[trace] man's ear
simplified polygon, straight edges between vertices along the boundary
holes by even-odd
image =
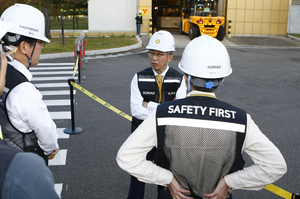
[[[170,54],[168,58],[168,63],[170,63],[172,61],[173,57],[174,56]]]
[[[27,42],[23,41],[22,41],[19,46],[19,49],[22,54],[26,54],[26,51],[29,46],[29,44]]]

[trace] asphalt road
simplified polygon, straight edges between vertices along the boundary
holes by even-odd
[[[225,79],[224,83],[216,93],[217,97],[222,100],[233,104],[245,110],[249,113],[265,135],[279,148],[286,160],[289,172],[274,184],[290,192],[300,192],[299,157],[299,117],[300,103],[299,99],[300,67],[300,49],[256,48],[245,48],[233,47],[228,49],[231,59],[233,73]],[[119,199],[126,198],[130,180],[129,175],[120,169],[115,160],[118,149],[130,134],[130,122],[79,91],[75,95],[76,100],[75,113],[77,127],[83,128],[84,132],[77,135],[72,135],[68,140],[59,140],[61,148],[68,149],[67,161],[65,166],[51,167],[56,182],[63,183],[62,199],[70,199],[115,198]],[[80,85],[100,98],[124,112],[130,115],[129,99],[130,95],[130,83],[133,76],[136,72],[150,66],[147,53],[136,53],[145,49],[139,49],[128,55],[94,59],[90,59],[83,72],[86,77],[86,82]],[[270,198],[282,198],[264,189],[259,191],[249,191],[241,190],[233,191],[234,199],[251,198],[259,199]],[[146,185],[145,199],[151,199],[156,198],[156,185]],[[176,69],[183,51],[182,47],[176,51],[171,66]],[[58,59],[54,60],[42,60],[42,62],[53,63],[72,62],[74,59]],[[245,156],[247,164],[251,164],[251,160]]]

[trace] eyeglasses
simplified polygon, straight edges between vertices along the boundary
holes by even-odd
[[[37,42],[41,44],[42,47],[44,47],[46,43],[46,42],[41,40],[37,40]]]
[[[151,51],[148,51],[148,54],[150,58],[153,58],[155,56],[159,59],[163,57],[163,56],[169,54],[167,53],[155,53]]]

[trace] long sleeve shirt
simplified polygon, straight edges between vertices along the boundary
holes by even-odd
[[[6,102],[8,115],[11,122],[18,130],[24,133],[29,133],[34,130],[35,134],[38,139],[38,144],[44,151],[47,156],[58,148],[57,135],[56,126],[49,113],[47,107],[44,103],[42,99],[43,97],[33,84],[28,82],[25,82],[15,87],[9,94]],[[31,82],[32,75],[26,67],[22,64],[16,60],[10,63],[14,68],[20,72]]]
[[[147,108],[143,107],[142,104],[144,100],[138,87],[138,83],[137,74],[135,74],[131,82],[131,91],[130,102],[131,112],[132,116],[138,118],[136,119],[144,120],[148,117],[153,110],[160,104],[152,101],[151,100],[148,104]],[[186,98],[186,86],[184,78],[182,78],[182,81],[180,86],[176,93],[176,99]],[[155,76],[160,75],[164,77],[169,69],[168,65],[167,68],[163,73],[159,74],[154,70],[153,71]]]
[[[247,114],[247,127],[245,140],[242,149],[243,152],[247,153],[254,162],[254,164],[242,170],[226,175],[224,178],[228,186],[233,189],[240,189],[257,190],[261,189],[266,185],[272,183],[280,178],[287,170],[285,161],[280,152],[272,142],[262,133],[249,114]],[[146,155],[153,147],[157,147],[156,118],[156,109],[149,116],[129,137],[123,144],[119,150],[116,160],[121,168],[130,174],[138,178],[140,181],[166,186],[171,183],[173,176],[172,172],[156,165],[152,162],[146,160]],[[188,95],[202,93],[198,91],[193,91]],[[212,95],[209,93],[204,93],[207,95]]]

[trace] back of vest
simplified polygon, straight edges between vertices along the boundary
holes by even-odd
[[[200,197],[205,193],[212,193],[218,183],[219,179],[232,172],[243,168],[244,162],[242,158],[241,151],[245,136],[246,126],[246,112],[230,105],[213,98],[196,96],[174,101],[163,104],[157,108],[157,124],[158,146],[157,154],[155,158],[156,164],[170,170],[174,175],[182,187],[191,191],[193,197]]]
[[[137,15],[136,18],[136,23],[138,24],[142,24],[142,15]]]
[[[34,133],[26,133],[26,134],[21,132],[12,125],[9,119],[6,107],[6,100],[9,93],[14,87],[20,84],[28,81],[26,77],[18,71],[12,66],[8,65],[7,69],[6,80],[5,88],[2,95],[0,97],[0,123],[2,130],[3,138],[6,143],[10,146],[23,150],[25,150],[25,147],[28,146],[37,145],[34,143],[37,143],[37,139]]]

